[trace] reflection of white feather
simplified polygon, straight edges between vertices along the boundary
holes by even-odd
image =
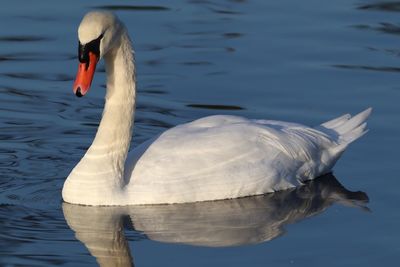
[[[369,200],[364,192],[351,192],[346,189],[331,175],[326,175],[295,189],[259,196],[228,200],[166,205],[145,205],[110,207],[92,207],[63,203],[63,209],[66,221],[81,242],[83,242],[93,256],[96,257],[101,266],[130,266],[132,259],[123,229],[123,220],[128,214],[136,231],[140,231],[150,239],[155,241],[213,247],[235,246],[253,244],[269,241],[283,234],[285,225],[319,214],[334,203],[340,203],[352,206],[361,206]]]
[[[263,120],[251,120],[236,116],[219,115],[207,117],[174,127],[132,150],[127,157],[133,127],[136,86],[134,73],[135,69],[130,41],[126,29],[113,14],[105,12],[90,12],[84,18],[79,27],[79,37],[82,44],[104,35],[100,45],[100,52],[106,61],[107,71],[107,92],[103,116],[93,143],[79,163],[72,171],[64,184],[63,193],[64,200],[71,203],[90,205],[118,205],[141,204],[181,203],[235,198],[261,194],[296,187],[311,179],[329,172],[347,145],[365,133],[365,121],[370,113],[369,109],[353,117],[343,116],[315,128],[293,123]]]

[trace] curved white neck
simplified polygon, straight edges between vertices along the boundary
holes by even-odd
[[[124,186],[124,165],[129,148],[132,135],[132,130],[134,122],[135,99],[136,93],[134,61],[131,42],[125,30],[123,29],[120,36],[115,45],[104,57],[106,65],[107,81],[107,90],[105,99],[105,105],[101,121],[96,134],[95,139],[83,158],[75,168],[73,172],[82,179],[86,179],[85,184],[89,184],[91,179],[97,184],[90,186],[99,187],[120,188]]]

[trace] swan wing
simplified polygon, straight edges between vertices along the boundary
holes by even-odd
[[[155,203],[173,203],[198,201],[233,198],[266,193],[289,188],[300,185],[304,180],[311,179],[328,171],[330,164],[329,160],[322,161],[324,152],[335,143],[329,135],[318,130],[298,124],[263,120],[249,120],[245,118],[234,116],[219,115],[204,118],[169,129],[157,137],[134,149],[127,160],[127,167],[129,179],[128,192],[138,203],[146,204]]]

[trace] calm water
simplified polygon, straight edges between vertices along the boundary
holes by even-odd
[[[2,1],[0,13],[0,159],[0,266],[95,266],[99,263],[108,266],[126,265],[145,266],[376,266],[394,266],[400,258],[400,213],[398,208],[400,183],[398,158],[400,129],[400,26],[399,22],[400,2],[349,0],[325,1],[213,1],[67,1]],[[72,83],[77,67],[77,27],[84,13],[95,8],[114,10],[129,28],[136,49],[139,95],[136,117],[134,145],[139,143],[174,125],[211,114],[234,114],[248,117],[286,120],[315,125],[346,112],[355,113],[369,106],[375,107],[367,135],[352,145],[335,167],[335,177],[324,177],[299,189],[254,198],[206,203],[164,206],[111,208],[94,208],[62,204],[61,189],[66,177],[88,147],[95,133],[102,112],[105,78],[104,67],[100,65],[91,92],[81,100],[72,95]]]

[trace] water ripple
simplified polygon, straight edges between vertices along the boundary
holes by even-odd
[[[359,6],[358,9],[363,10],[379,10],[384,11],[399,12],[400,10],[400,2],[383,2],[379,3],[369,4]]]
[[[187,104],[186,106],[188,107],[205,109],[216,110],[244,110],[244,108],[239,106],[231,105],[226,105],[208,104]]]
[[[94,8],[100,9],[104,9],[114,11],[160,11],[166,11],[170,10],[170,8],[163,6],[140,5],[139,5],[104,5],[100,6],[95,6]]]
[[[208,8],[213,12],[218,14],[233,15],[242,15],[243,13],[239,11],[230,10],[226,9],[220,9],[212,8]]]
[[[40,36],[32,35],[6,35],[4,36],[0,36],[0,42],[33,42],[48,41],[52,41],[56,39],[53,37]]]
[[[16,53],[0,54],[0,62],[3,61],[46,61],[67,60],[71,60],[76,58],[76,56],[72,56],[71,54],[61,54],[59,53],[55,54],[47,53],[25,52],[20,52]]]
[[[361,70],[375,71],[382,72],[400,72],[400,67],[383,66],[381,67],[376,66],[360,65],[339,64],[335,64],[331,66],[333,67],[342,69]]]
[[[399,35],[400,33],[400,26],[399,26],[392,23],[382,22],[378,24],[380,25],[375,27],[373,26],[363,24],[355,25],[352,27],[362,30],[370,30],[379,31],[384,33],[391,34]]]
[[[63,74],[58,73],[58,74],[37,73],[33,73],[22,72],[18,73],[4,73],[0,75],[2,75],[10,78],[21,79],[33,80],[50,81],[72,81],[73,79],[72,75]]]

